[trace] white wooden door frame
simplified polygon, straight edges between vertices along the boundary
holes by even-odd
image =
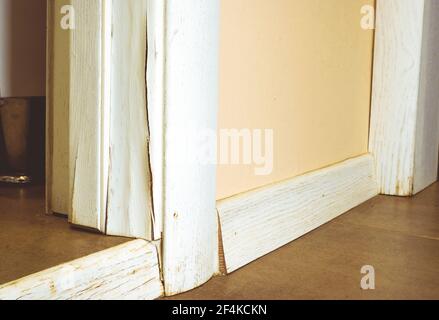
[[[69,209],[69,218],[72,223],[108,234],[142,238],[151,241],[162,240],[162,271],[166,294],[171,295],[192,289],[208,281],[218,270],[218,226],[216,208],[216,169],[214,164],[207,165],[197,162],[176,162],[172,160],[189,155],[200,146],[199,133],[205,130],[216,130],[218,100],[219,0],[71,0],[75,13],[76,29],[65,32],[70,37],[68,102],[69,108],[69,171],[70,199],[66,199]],[[52,146],[53,111],[57,103],[49,100],[47,109],[49,122],[48,145]],[[54,169],[48,171],[48,186],[52,186]],[[51,157],[56,150],[50,147],[48,166],[52,166]],[[48,188],[48,200],[56,190]],[[180,137],[185,137],[185,149],[181,144]],[[57,50],[51,44],[47,51]],[[149,45],[146,49],[146,35]]]
[[[437,181],[438,171],[439,131],[439,91],[437,87],[439,80],[439,60],[437,56],[439,49],[439,2],[434,0],[377,0],[377,10],[375,51],[373,81],[370,138],[370,152],[376,157],[377,173],[381,193],[389,195],[408,196],[415,194]]]
[[[217,124],[219,66],[219,0],[204,1],[196,0],[150,0],[148,16],[148,107],[150,118],[152,166],[154,203],[156,214],[163,217],[163,242],[162,247],[164,284],[166,295],[177,294],[194,288],[208,281],[218,270],[218,226],[215,206],[216,198],[216,168],[214,164],[205,165],[198,161],[190,161],[191,153],[203,147],[199,137],[206,129],[216,132]],[[212,147],[216,149],[216,141],[211,141]]]
[[[218,224],[215,199],[216,179],[216,166],[178,160],[189,159],[192,151],[200,147],[199,133],[205,130],[216,130],[218,105],[219,0],[146,0],[148,51],[146,79],[147,85],[147,106],[149,122],[149,157],[151,170],[134,168],[136,174],[152,182],[153,212],[142,211],[142,205],[134,207],[128,206],[128,217],[145,222],[145,218],[152,220],[151,235],[147,240],[161,240],[161,267],[166,295],[172,295],[192,289],[208,281],[218,270]],[[382,193],[410,195],[436,180],[439,120],[432,93],[423,89],[428,87],[428,81],[437,80],[428,71],[437,67],[429,57],[431,41],[437,38],[438,30],[429,28],[433,23],[427,14],[436,4],[431,0],[378,0],[370,148],[373,157],[366,155],[304,177],[299,177],[270,189],[265,188],[218,204],[224,234],[231,236],[237,224],[223,219],[244,217],[247,209],[257,203],[262,209],[265,203],[259,200],[277,190],[293,192],[298,188],[306,187],[308,191],[301,195],[299,201],[318,201],[334,188],[343,192],[355,192],[355,200],[348,207],[322,207],[311,226],[293,226],[297,232],[287,235],[273,231],[266,250],[256,251],[254,255],[241,243],[237,250],[244,250],[247,255],[243,261],[228,241],[225,248],[233,263],[228,267],[232,271],[285,243],[305,233],[378,193],[375,187],[378,181]],[[111,78],[106,68],[114,68],[105,57],[107,41],[116,42],[103,27],[96,26],[94,55],[90,55],[90,45],[87,51],[89,63],[96,66],[88,78],[72,69],[72,81],[92,81],[92,84],[78,83],[71,88],[76,94],[83,89],[89,100],[84,101],[84,96],[70,98],[72,107],[90,105],[96,107],[73,116],[70,121],[78,133],[71,135],[71,161],[73,205],[72,211],[92,218],[90,227],[108,232],[102,225],[102,209],[105,205],[108,186],[106,177],[111,176],[111,164],[107,151],[111,146],[110,136],[120,130],[129,130],[128,126],[116,127],[104,124],[109,118],[104,111],[112,107],[105,104],[115,99],[104,93]],[[272,214],[287,210],[292,218],[304,213],[300,205],[289,203]],[[108,0],[94,0],[96,13],[108,14]],[[330,180],[350,172],[357,176],[355,188],[349,188],[350,179]],[[95,159],[92,166],[77,165],[80,159]],[[414,51],[409,55],[399,47],[406,44]],[[255,235],[250,226],[242,225],[247,235]],[[109,19],[94,17],[104,26]],[[373,163],[377,165],[378,180],[374,176]],[[337,196],[329,202],[346,201]],[[400,39],[393,44],[387,37]],[[115,185],[114,193],[124,191]],[[425,130],[427,124],[433,129],[432,133]],[[87,43],[74,38],[73,43]],[[74,0],[81,9],[81,0]],[[407,64],[413,67],[405,73]],[[406,99],[401,100],[401,93],[406,94]],[[275,194],[281,196],[290,197],[285,193]]]
[[[103,132],[105,113],[109,111],[103,84],[109,80],[105,71],[106,52],[103,51],[105,38],[105,12],[103,0],[88,1],[78,0],[72,0],[71,4],[75,12],[75,29],[68,31],[70,35],[70,73],[69,116],[69,146],[70,158],[69,169],[70,173],[69,210],[69,219],[71,223],[105,232],[106,211],[103,205],[106,201],[106,192],[103,182],[106,169],[104,165],[108,162],[106,152],[102,147],[109,134]]]
[[[92,1],[72,0],[71,4],[75,12],[75,29],[66,32],[70,37],[70,52],[69,56],[70,72],[69,101],[69,147],[70,151],[69,216],[70,222],[76,225],[94,229],[106,234],[154,240],[160,239],[160,231],[155,230],[154,216],[152,208],[150,170],[149,166],[146,88],[146,28],[147,0],[96,0]]]

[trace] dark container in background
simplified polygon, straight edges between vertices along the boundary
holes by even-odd
[[[34,184],[39,184],[44,183],[45,171],[45,98],[41,97],[35,97],[24,99],[3,99],[0,114],[0,179],[3,183],[12,182],[26,182],[29,177]]]

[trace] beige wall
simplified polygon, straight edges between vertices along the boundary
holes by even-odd
[[[18,97],[41,96],[45,96],[45,78],[46,8],[46,0],[0,0],[0,97]]]
[[[373,32],[360,29],[360,10],[363,4],[373,4],[373,0],[222,0],[220,71],[221,69],[219,128],[274,128],[274,170],[270,176],[255,176],[253,166],[239,166],[221,165],[218,169],[218,199],[219,199],[318,169],[367,152],[370,102],[370,92],[373,39]]]

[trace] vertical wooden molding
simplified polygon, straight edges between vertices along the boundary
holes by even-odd
[[[147,88],[147,106],[149,123],[150,141],[150,152],[149,150],[152,182],[152,192],[154,215],[154,234],[161,237],[163,231],[164,183],[164,125],[164,74],[165,52],[164,37],[165,9],[166,1],[160,0],[147,0],[147,68],[146,72]]]
[[[147,112],[146,87],[147,24],[147,0],[111,0],[113,4],[111,62],[112,67],[111,75],[110,148],[107,220],[107,234],[141,238],[149,240],[159,239],[161,233],[153,232],[155,222],[153,213],[151,191],[151,177],[148,153],[149,138]]]
[[[155,215],[161,210],[163,215],[163,272],[166,295],[172,295],[192,289],[208,281],[218,271],[218,224],[215,206],[216,190],[216,168],[214,164],[205,165],[190,159],[195,151],[206,146],[205,142],[200,140],[200,135],[208,129],[216,133],[217,123],[218,90],[219,1],[179,0],[156,1],[150,0],[148,10],[148,106],[151,122],[151,144]]]
[[[381,193],[390,195],[407,196],[415,194],[437,180],[439,135],[438,93],[434,87],[437,82],[439,67],[437,60],[433,58],[438,41],[439,27],[433,16],[438,20],[437,2],[429,0],[378,0],[377,11],[375,50],[370,141],[370,152],[374,154],[377,165],[377,175]]]
[[[101,0],[97,1],[73,0],[72,4],[76,14],[76,29],[71,31],[70,48],[70,98],[69,102],[70,144],[70,220],[73,224],[98,230],[106,234],[152,240],[160,240],[161,234],[153,229],[157,225],[153,212],[151,190],[151,176],[149,158],[149,140],[146,91],[147,19],[147,0]]]
[[[103,220],[105,220],[105,209],[100,206],[107,201],[100,198],[106,196],[101,189],[102,160],[101,155],[101,117],[103,96],[102,89],[102,50],[103,6],[103,0],[88,1],[84,0],[72,0],[72,4],[75,10],[76,28],[71,31],[70,66],[69,135],[70,160],[69,164],[70,176],[70,201],[69,220],[74,224],[102,231]]]
[[[101,209],[100,230],[107,234],[108,216],[109,191],[110,159],[111,120],[111,107],[112,97],[111,93],[112,79],[112,57],[113,35],[113,0],[104,0],[102,4],[102,23],[101,36],[102,40],[101,59],[101,82],[102,98],[100,114],[100,132],[101,136],[100,143],[100,160],[101,164],[100,169],[100,205]]]
[[[46,30],[46,100],[45,137],[45,200],[46,214],[52,214],[52,183],[53,175],[52,171],[53,165],[53,138],[54,140],[53,131],[53,110],[54,106],[53,95],[53,68],[54,24],[54,2],[47,1],[46,8],[47,13]],[[69,204],[66,200],[64,204]]]
[[[60,10],[63,5],[70,4],[71,0],[56,0],[54,1],[47,1],[47,25],[46,78],[46,209],[47,213],[54,213],[67,214],[69,210],[69,122],[70,67],[70,30],[64,30],[60,28],[61,15]]]
[[[423,35],[420,76],[420,89],[418,101],[418,106],[415,148],[414,171],[414,193],[418,193],[437,180],[439,153],[439,46],[439,2],[435,0],[425,0]]]

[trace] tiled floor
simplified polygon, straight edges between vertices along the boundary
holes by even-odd
[[[294,242],[225,277],[217,277],[202,287],[174,298],[179,299],[422,299],[439,299],[439,183],[413,198],[377,197]],[[372,291],[363,291],[360,287],[361,275],[360,270],[363,265],[373,265],[376,273],[376,289]]]
[[[217,277],[202,287],[174,298],[177,299],[409,299],[439,299],[439,183],[413,198],[377,197],[292,243],[225,277]],[[70,228],[65,218],[44,215],[44,190],[40,186],[28,189],[0,188],[0,284],[116,245],[128,240],[121,238],[107,237]],[[364,291],[360,289],[361,269],[365,265],[373,265],[376,271],[376,290]]]

